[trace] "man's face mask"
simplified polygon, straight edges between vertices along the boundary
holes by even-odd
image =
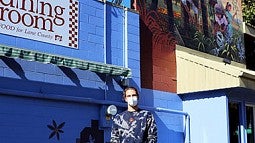
[[[129,105],[133,107],[137,105],[138,103],[138,97],[136,96],[129,96],[131,97],[127,97],[127,101]]]

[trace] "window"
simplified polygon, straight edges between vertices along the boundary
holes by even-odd
[[[240,110],[240,105],[237,103],[229,103],[229,128],[230,143],[240,143],[240,121],[239,117],[240,113],[239,114]]]
[[[247,139],[247,143],[254,143],[254,106],[246,106],[246,127]]]

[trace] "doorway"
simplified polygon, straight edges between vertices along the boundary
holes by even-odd
[[[240,140],[240,117],[239,119],[240,115],[240,105],[237,103],[229,103],[229,110],[228,108],[229,112],[229,123],[230,143],[241,143]]]
[[[247,139],[247,143],[254,143],[254,108],[255,106],[250,105],[246,105],[246,127]]]

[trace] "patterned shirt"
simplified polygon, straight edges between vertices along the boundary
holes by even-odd
[[[110,142],[113,143],[157,143],[157,128],[156,123],[154,117],[152,113],[148,111],[138,109],[140,110],[132,112],[126,111],[116,115],[113,121],[111,136],[111,138]]]

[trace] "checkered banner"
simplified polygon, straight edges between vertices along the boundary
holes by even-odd
[[[78,19],[79,5],[78,0],[61,0],[61,2],[56,0],[32,0],[30,1],[18,0],[7,2],[0,0],[0,9],[5,9],[0,12],[0,33],[6,34],[19,37],[26,38],[33,40],[49,43],[64,46],[74,48],[78,48]]]
[[[74,47],[77,48],[78,46],[78,1],[72,0],[70,0],[70,7],[69,16],[70,14],[69,23],[69,45],[70,47]]]

